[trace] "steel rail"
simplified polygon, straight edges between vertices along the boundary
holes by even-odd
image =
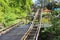
[[[31,25],[27,32],[25,34],[21,39],[22,40],[27,40],[28,36],[28,35],[32,35],[33,34],[29,34],[33,31],[34,27],[34,23],[37,17],[38,17],[39,9],[38,9],[35,15]],[[39,32],[41,26],[40,25],[40,27],[37,27],[35,33],[33,40],[37,40],[38,38]],[[41,25],[41,22],[40,24]],[[28,38],[28,40],[29,40],[29,39]],[[32,40],[32,39],[31,38],[31,40]]]

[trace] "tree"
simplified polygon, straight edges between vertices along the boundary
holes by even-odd
[[[8,24],[9,22],[17,20],[17,18],[23,17],[21,18],[23,19],[27,16],[27,12],[25,11],[27,11],[31,12],[31,8],[30,7],[32,4],[32,0],[0,0],[0,10],[1,8],[0,13],[0,22],[6,25],[5,26],[9,25]],[[6,24],[6,23],[7,23],[7,24]]]

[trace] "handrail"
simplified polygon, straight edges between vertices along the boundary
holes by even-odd
[[[29,34],[32,29],[34,25],[34,21],[35,21],[38,15],[39,9],[38,9],[35,15],[31,25],[27,32],[25,34],[21,39],[21,40],[25,40]]]

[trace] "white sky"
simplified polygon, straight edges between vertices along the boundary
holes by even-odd
[[[34,4],[35,2],[36,1],[38,0],[33,0]]]
[[[59,2],[60,2],[60,0],[53,0]]]

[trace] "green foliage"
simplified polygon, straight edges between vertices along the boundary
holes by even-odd
[[[50,19],[52,26],[48,28],[47,27],[47,31],[53,33],[54,37],[53,40],[60,40],[60,16],[58,16],[60,13],[59,11],[55,11],[51,12],[53,13],[52,17],[50,14]]]
[[[32,0],[0,0],[0,22],[3,23],[6,27],[8,24],[8,23],[12,21],[19,20],[16,18],[22,17],[22,19],[26,17],[27,15],[27,11],[30,12],[31,12],[30,6],[32,5]],[[6,23],[7,25],[5,25]]]
[[[52,14],[49,14],[51,25],[50,27],[47,27],[45,28],[41,31],[41,37],[42,37],[42,40],[60,40],[60,16],[57,16],[60,15],[60,12],[59,11],[53,11]],[[51,36],[49,37],[49,36]],[[52,37],[50,38],[50,37]],[[52,39],[51,38],[52,38]]]
[[[53,16],[56,15],[60,14],[60,10],[54,10],[52,13]]]

